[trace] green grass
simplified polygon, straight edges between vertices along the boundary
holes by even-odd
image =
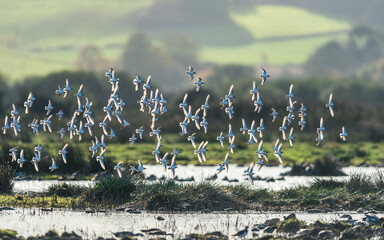
[[[304,64],[308,59],[319,47],[332,40],[342,40],[346,38],[346,34],[342,34],[337,36],[326,36],[284,40],[256,42],[246,45],[230,47],[207,47],[202,49],[200,56],[202,62],[207,63],[229,64],[258,65],[265,61],[262,56],[267,55],[267,63],[273,65],[296,64]]]
[[[361,142],[359,143],[344,143],[326,142],[320,147],[316,147],[315,143],[295,142],[294,147],[290,147],[287,142],[283,142],[283,159],[284,165],[290,165],[304,163],[313,163],[317,160],[334,159],[345,165],[358,165],[362,164],[377,165],[382,165],[384,158],[384,144],[380,143]],[[18,146],[24,149],[28,154],[32,153],[32,149],[40,142],[43,146],[43,160],[40,165],[42,167],[39,175],[46,179],[56,179],[59,173],[55,174],[45,173],[42,169],[47,169],[50,164],[49,156],[55,157],[64,171],[72,169],[71,173],[75,171],[87,169],[92,166],[91,171],[102,171],[95,159],[90,157],[91,155],[88,149],[91,145],[87,142],[75,143],[70,143],[71,154],[68,157],[68,165],[63,165],[58,154],[59,147],[55,143],[43,141],[43,135],[39,136],[40,141],[30,143],[8,142],[9,146]],[[107,168],[111,168],[119,162],[128,163],[138,165],[138,158],[145,164],[156,164],[155,157],[152,152],[156,143],[143,143],[137,142],[132,149],[129,143],[110,143],[105,154]],[[201,165],[198,160],[197,156],[193,153],[194,149],[189,142],[177,142],[169,141],[166,136],[163,141],[162,154],[169,153],[176,147],[180,152],[176,160],[178,164],[184,164]],[[244,143],[242,149],[235,149],[235,153],[230,155],[229,161],[233,164],[247,164],[258,159],[255,153],[258,147],[258,144],[249,145]],[[207,148],[207,161],[202,163],[202,165],[216,165],[223,161],[228,150],[226,144],[225,148],[221,148],[220,144],[216,141],[210,141]],[[273,148],[274,142],[265,142],[264,147],[269,153],[269,164],[278,165],[278,161],[270,150]],[[34,169],[30,170],[36,175]],[[86,174],[82,179],[87,178]]]
[[[251,32],[255,39],[274,38],[288,37],[315,34],[322,34],[337,31],[345,31],[350,29],[350,23],[331,19],[324,16],[312,13],[304,9],[294,7],[271,5],[258,5],[253,8],[236,10],[231,12],[231,16],[234,21],[240,25],[245,27],[249,32]]]

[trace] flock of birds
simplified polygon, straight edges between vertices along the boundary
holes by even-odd
[[[83,135],[87,133],[95,138],[91,142],[89,150],[100,164],[101,168],[105,170],[104,155],[107,150],[106,139],[111,139],[115,137],[115,131],[108,125],[114,118],[124,127],[130,126],[129,122],[121,116],[126,104],[120,97],[120,81],[112,67],[105,75],[111,85],[111,94],[106,104],[103,108],[105,115],[104,119],[97,124],[102,130],[101,137],[94,136],[93,131],[95,124],[93,108],[93,103],[83,94],[83,84],[75,94],[77,101],[77,109],[72,113],[72,117],[67,123],[67,129],[63,128],[57,131],[62,140],[67,133],[70,139],[77,137],[81,141]],[[180,152],[176,149],[169,153],[161,154],[162,142],[161,127],[157,126],[158,116],[168,112],[166,99],[159,89],[152,90],[150,75],[145,82],[137,74],[133,82],[136,91],[142,90],[142,96],[137,102],[140,106],[140,112],[147,112],[150,116],[150,130],[149,135],[156,138],[157,142],[152,153],[157,163],[162,165],[164,171],[170,170],[172,180],[176,175],[176,158]],[[206,161],[206,156],[208,141],[201,141],[198,145],[195,132],[189,135],[190,124],[195,126],[197,130],[203,130],[207,135],[208,127],[207,116],[209,108],[210,94],[206,96],[204,104],[194,111],[188,101],[188,93],[186,93],[183,100],[179,105],[184,114],[184,120],[179,123],[181,130],[179,134],[185,136],[192,145],[200,163]],[[249,164],[244,173],[253,185],[254,168],[257,164],[259,171],[268,159],[268,151],[263,148],[264,119],[261,118],[258,127],[253,119],[249,129],[243,117],[240,132],[249,135],[248,144],[259,143],[256,153],[258,160]],[[294,143],[294,128],[292,124],[295,117],[294,85],[291,84],[287,97],[288,101],[287,115],[283,117],[282,124],[279,129],[283,140],[287,140],[292,147]],[[236,147],[235,142],[236,135],[229,122],[228,135],[221,132],[217,138],[223,149],[227,138],[229,143],[228,151],[223,162],[218,165],[218,173],[228,171],[230,162],[230,153],[233,154]],[[53,115],[54,105],[50,99],[45,109],[47,117],[41,120],[35,119],[28,125],[32,130],[34,134],[39,134],[40,124],[44,132],[52,132]],[[16,137],[21,130],[20,115],[15,104],[12,104],[10,120],[7,115],[2,130],[5,135],[11,127]],[[231,121],[234,116],[233,101],[234,97],[234,86],[231,85],[228,92],[222,99],[220,104]],[[255,80],[249,93],[255,107],[254,111],[259,113],[264,105]],[[14,147],[9,150],[13,162],[17,162],[21,169],[27,160],[24,155],[24,150]],[[196,73],[190,66],[186,73],[198,92],[204,83],[201,77],[195,77]],[[66,98],[73,89],[67,78],[64,89],[58,84],[58,89],[54,91],[56,96]],[[38,172],[41,159],[43,148],[41,144],[34,148],[34,156],[31,161]],[[305,128],[307,112],[306,106],[302,102],[298,111],[300,131]],[[278,137],[272,151],[281,164],[283,163],[282,143]],[[135,130],[129,140],[132,147],[137,140],[142,139],[145,130],[143,125]],[[320,125],[317,129],[317,146],[324,141],[325,128],[323,118],[320,118]],[[31,91],[24,103],[25,114],[29,113],[36,99]],[[332,92],[326,105],[332,117],[334,117],[334,102]],[[129,171],[134,172],[146,170],[142,162],[138,159],[138,166],[130,165]],[[67,163],[68,144],[58,151],[64,163]],[[262,68],[261,81],[261,87],[265,84],[270,76],[264,68]],[[122,177],[123,162],[119,162],[114,168],[119,176]],[[276,121],[280,113],[275,108],[271,109],[272,122]],[[339,137],[345,141],[348,135],[344,125]],[[48,168],[52,171],[58,169],[55,159],[51,157],[52,165]],[[64,113],[62,109],[56,112],[58,121],[62,120]],[[168,165],[168,156],[172,154],[171,164]]]

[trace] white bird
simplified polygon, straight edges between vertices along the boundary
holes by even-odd
[[[172,150],[171,155],[173,155],[177,157],[180,152],[178,149],[173,149],[173,152]]]
[[[254,180],[253,177],[254,173],[253,171],[255,163],[253,162],[252,162],[245,171],[245,176],[246,174],[249,181],[252,185],[254,184]]]
[[[4,134],[6,134],[7,130],[10,128],[9,123],[8,116],[5,116],[4,127],[2,127],[3,133]]]
[[[244,119],[243,117],[242,120],[242,128],[240,128],[240,131],[242,131],[242,134],[246,134],[249,129],[248,128]]]
[[[203,116],[202,119],[201,123],[200,121],[200,126],[203,127],[205,135],[206,134],[207,134],[208,127],[208,123],[205,116]]]
[[[150,89],[151,88],[150,83],[151,85],[151,76],[150,74],[147,78],[147,80],[145,84],[143,86],[144,91],[146,89]]]
[[[183,102],[179,104],[179,107],[182,108],[184,113],[187,112],[188,109],[187,109],[189,105],[188,104],[187,102],[188,94],[187,92],[184,96],[183,101]]]
[[[139,134],[140,139],[144,138],[143,137],[144,127],[142,126],[134,131],[136,132],[134,133]]]
[[[293,90],[293,84],[290,85],[289,93],[290,94],[286,95],[286,99],[287,98],[293,99],[291,98],[295,97]]]
[[[191,143],[194,148],[195,149],[196,149],[195,134],[197,133],[195,133],[191,134],[190,136],[188,136],[187,140],[191,142]]]
[[[91,158],[92,158],[96,155],[98,148],[98,147],[94,141],[92,139],[91,143],[92,141],[92,145],[93,146],[89,147],[89,150],[92,154]]]
[[[250,93],[252,97],[251,98],[252,101],[254,101],[256,97],[256,94],[260,91],[258,91],[256,82],[254,80],[253,82],[253,87],[250,91]]]
[[[102,149],[100,155],[96,157],[96,160],[99,161],[100,164],[103,169],[105,170],[104,157],[104,156],[106,149]]]
[[[263,72],[261,76],[260,74],[261,81],[261,85],[262,85],[266,82],[268,77],[270,77],[270,75],[268,75],[266,70],[262,67],[261,68]]]
[[[232,126],[229,122],[228,127],[228,133],[227,137],[230,139],[236,135],[233,134],[232,127]]]
[[[9,156],[13,157],[11,159],[12,162],[16,162],[17,161],[17,157],[18,147],[15,147],[9,150],[9,153],[10,151]]]
[[[118,175],[121,179],[122,175],[122,171],[121,173],[122,169],[122,166],[123,162],[119,162],[114,168],[114,170],[116,170],[118,174]]]
[[[34,152],[35,156],[32,158],[32,162],[34,165],[36,171],[39,172],[39,169],[38,164],[40,161],[40,157],[38,153]]]
[[[80,98],[81,97],[83,97],[83,84],[81,84],[78,91],[75,95],[76,96]]]
[[[233,95],[233,91],[234,85],[232,84],[229,89],[228,95],[226,95],[227,100],[228,99],[232,99],[231,100],[236,97]]]
[[[323,119],[321,116],[320,121],[320,127],[318,128],[317,129],[318,134],[320,132],[324,134],[325,130],[324,123],[323,124]]]
[[[249,141],[246,143],[250,144],[257,143],[256,131],[255,126],[255,120],[253,120],[250,128],[248,131],[249,137]]]
[[[280,138],[278,138],[275,143],[274,148],[273,146],[272,151],[276,151],[278,149],[280,140],[278,139]]]
[[[135,79],[134,77],[133,82],[135,86],[135,91],[138,91],[140,86],[143,82],[138,74],[136,74]]]
[[[225,137],[223,136],[223,132],[221,132],[219,136],[216,138],[220,143],[221,147],[224,148],[224,141]]]
[[[114,131],[110,126],[110,133],[106,136],[110,139],[111,139],[115,137],[116,136]]]
[[[167,165],[166,165],[168,161],[167,159],[168,155],[168,153],[165,153],[163,157],[160,161],[161,165],[162,164],[164,172],[166,172],[167,168]]]
[[[193,69],[193,67],[189,66],[188,72],[187,70],[185,73],[187,75],[189,75],[190,79],[190,81],[192,81],[194,77],[194,73],[195,75],[196,73]]]
[[[346,141],[346,136],[347,138],[348,134],[346,131],[344,126],[342,126],[342,132],[340,134],[340,138],[344,141]]]
[[[197,129],[200,130],[200,125],[199,121],[200,117],[199,114],[201,109],[199,109],[201,108],[197,109],[195,113],[192,117],[193,118],[191,118],[193,122],[194,120]]]
[[[290,132],[290,133],[287,139],[288,139],[291,147],[293,147],[293,142],[295,138],[294,135],[294,130],[292,126]]]
[[[303,103],[301,103],[301,108],[299,110],[299,115],[300,117],[304,117],[308,114],[306,114],[307,109]]]
[[[138,161],[139,165],[138,164],[138,169],[136,170],[141,171],[142,171],[146,169],[143,165],[143,164],[139,159]]]
[[[134,146],[136,140],[137,140],[135,133],[133,133],[131,138],[129,138],[129,142],[131,142],[131,147],[133,147],[133,144]]]
[[[171,179],[174,179],[176,175],[175,174],[175,169],[177,168],[176,163],[176,156],[175,154],[172,158],[172,160],[171,164],[168,168],[171,172]]]
[[[19,112],[18,112],[16,107],[15,104],[12,104],[11,118],[15,118],[14,117],[19,115]]]
[[[263,133],[265,129],[264,124],[263,118],[261,118],[260,121],[260,125],[261,126],[257,127],[256,131],[257,130],[258,133],[259,131],[259,135],[261,139],[263,137]]]
[[[272,112],[270,115],[273,117],[272,122],[276,122],[275,121],[278,115],[278,112],[273,108],[271,108]]]
[[[196,85],[196,92],[199,92],[200,88],[201,88],[202,84],[206,84],[202,81],[202,78],[198,77],[196,81],[193,82],[194,85]]]
[[[257,110],[257,113],[261,113],[260,112],[262,108],[263,103],[264,104],[261,99],[260,94],[261,93],[257,92],[257,98],[255,102],[254,100],[254,104],[255,108],[254,111],[256,112]]]
[[[56,91],[55,89],[55,94],[58,96],[60,96],[65,93],[63,89],[63,87],[62,89],[60,85],[58,85],[58,89]]]
[[[82,121],[80,121],[78,131],[77,129],[76,133],[79,137],[79,141],[83,140],[82,139],[82,135],[86,132],[84,130],[84,126]]]
[[[58,114],[59,120],[61,120],[64,114],[63,110],[60,109],[59,112],[56,113],[57,116]]]
[[[222,163],[226,171],[227,173],[229,169],[230,160],[229,162],[229,153],[228,151],[225,157],[225,159]]]
[[[328,104],[324,105],[329,108],[331,116],[334,117],[334,111],[333,107],[334,108],[333,96],[332,92],[329,97],[329,101]]]
[[[303,115],[301,113],[300,118],[300,122],[299,120],[298,125],[302,126],[301,127],[300,131],[301,129],[301,131],[305,128],[306,124],[306,121]]]
[[[73,90],[71,87],[68,79],[66,79],[66,87],[63,89],[64,93],[63,97],[65,98],[69,92],[69,91]]]
[[[38,154],[41,159],[42,151],[43,148],[41,144],[37,144],[39,145],[35,147],[34,150],[34,151],[38,153]]]
[[[22,168],[24,163],[26,162],[26,160],[24,156],[24,149],[21,149],[20,154],[20,156],[18,160],[17,159],[17,163],[21,166],[19,167]]]
[[[265,160],[268,161],[267,153],[269,153],[265,150],[263,150],[263,140],[261,140],[259,144],[258,150],[255,152],[257,153],[259,158],[262,157],[264,157]]]
[[[322,131],[319,131],[317,132],[318,136],[316,139],[317,142],[316,146],[319,146],[322,142],[323,140],[324,142],[324,136]]]
[[[52,172],[57,169],[58,169],[58,167],[54,159],[55,158],[51,158],[52,164],[49,168],[51,171]]]
[[[286,115],[283,120],[282,126],[279,128],[279,131],[283,132],[282,133],[283,140],[286,140],[286,133],[287,129],[286,120]]]
[[[59,149],[59,153],[62,157],[64,163],[66,164],[67,162],[67,158],[66,154],[69,152],[67,150],[68,144],[65,144],[63,148],[60,150]]]
[[[281,165],[282,164],[283,164],[282,156],[280,155],[284,152],[281,151],[282,147],[282,143],[280,143],[278,147],[275,151],[274,154],[278,159]]]
[[[208,94],[205,101],[204,105],[201,106],[201,108],[203,111],[203,116],[206,116],[207,114],[207,110],[208,110],[210,106],[209,105],[210,94]]]
[[[254,163],[258,165],[259,165],[258,171],[260,171],[263,166],[264,166],[264,162],[262,157],[260,155],[258,158],[258,162]]]
[[[221,173],[224,169],[225,170],[224,164],[222,163],[218,164],[219,168],[217,169],[218,173],[217,174]]]
[[[236,149],[235,140],[235,136],[231,137],[233,138],[229,138],[229,142],[230,146],[229,144],[228,149],[230,149],[230,151],[233,155],[234,151],[235,147]]]

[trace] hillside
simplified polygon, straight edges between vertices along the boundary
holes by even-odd
[[[272,65],[293,64],[303,64],[315,50],[330,40],[337,40],[345,38],[346,33],[350,28],[349,22],[331,19],[300,8],[274,5],[264,5],[256,6],[228,4],[228,8],[223,10],[228,16],[218,24],[208,18],[204,19],[210,24],[201,24],[192,20],[199,17],[195,11],[189,13],[187,8],[174,16],[189,14],[192,21],[190,27],[184,27],[176,24],[172,26],[162,25],[155,28],[141,27],[137,23],[136,19],[147,19],[154,13],[161,15],[167,14],[168,9],[159,10],[158,6],[166,2],[172,6],[172,1],[161,1],[155,3],[151,0],[137,1],[79,1],[69,0],[64,2],[36,1],[0,1],[2,13],[0,24],[0,63],[2,67],[0,73],[6,75],[10,81],[21,81],[25,76],[34,75],[44,75],[50,72],[67,69],[76,69],[79,53],[83,47],[92,45],[99,48],[108,65],[118,66],[122,56],[123,48],[132,33],[146,31],[160,48],[167,39],[179,36],[185,36],[196,42],[200,50],[199,54],[201,63],[256,65],[265,62]]]

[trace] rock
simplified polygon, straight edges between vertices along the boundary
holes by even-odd
[[[331,230],[323,230],[319,232],[317,237],[320,238],[324,239],[328,239],[334,237],[335,233]]]
[[[366,210],[362,208],[360,208],[356,211],[359,213],[363,213],[367,211]]]
[[[268,178],[267,177],[266,182],[275,182],[275,179],[272,177]]]
[[[40,181],[45,179],[41,176],[38,176],[36,180]]]
[[[291,214],[285,217],[284,216],[284,220],[295,219],[297,218],[295,214],[296,213],[291,213]]]
[[[200,212],[205,213],[211,213],[213,212],[209,209],[204,209]]]
[[[322,211],[322,213],[326,213],[333,212],[333,210],[329,208],[324,208]]]
[[[271,234],[272,233],[276,230],[274,229],[276,228],[268,226],[262,231],[265,233]]]
[[[311,234],[312,231],[308,229],[301,229],[298,231],[297,232],[295,236],[295,238],[301,238],[306,236],[310,234]]]
[[[232,212],[233,210],[233,208],[225,208],[224,211],[228,212]]]
[[[276,224],[281,220],[278,218],[274,218],[272,219],[266,220],[264,224],[268,226],[276,226]]]
[[[156,219],[159,221],[164,221],[165,219],[165,218],[161,216],[157,216]]]
[[[125,211],[126,208],[118,208],[116,209],[114,210],[116,211]]]
[[[307,209],[306,212],[309,213],[313,214],[314,213],[321,213],[322,211],[318,209]]]
[[[42,208],[41,211],[46,212],[52,212],[53,210],[52,206],[51,208]]]
[[[14,208],[8,207],[2,207],[1,206],[0,211],[7,211],[16,210]]]
[[[95,210],[91,209],[87,209],[86,208],[85,213],[92,213],[90,214],[95,213]]]

